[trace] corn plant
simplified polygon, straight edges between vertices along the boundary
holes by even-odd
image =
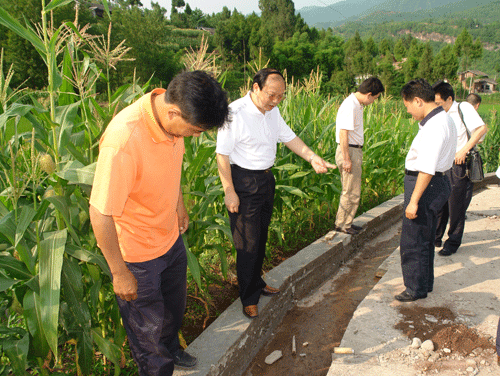
[[[72,2],[68,0],[53,0],[48,5],[42,0],[42,22],[36,31],[30,24],[23,26],[0,7],[0,23],[31,42],[45,61],[48,72],[47,93],[30,93],[31,103],[8,103],[0,117],[0,140],[6,140],[13,134],[0,152],[0,178],[4,187],[0,201],[0,300],[10,312],[8,320],[0,320],[0,351],[10,360],[10,364],[4,371],[24,376],[27,367],[37,367],[40,374],[47,374],[59,363],[59,346],[65,343],[75,347],[75,374],[90,374],[95,356],[95,347],[115,365],[115,373],[119,374],[125,336],[111,285],[110,275],[106,262],[96,247],[95,238],[91,235],[88,211],[88,198],[93,178],[98,139],[114,112],[144,93],[144,89],[134,84],[123,87],[109,97],[108,107],[103,107],[95,100],[95,85],[100,74],[94,59],[79,48],[86,43],[84,29],[69,22],[55,29],[47,21],[47,15],[56,8]],[[29,128],[30,132],[19,131],[20,127]],[[42,105],[46,97],[49,106]],[[61,56],[59,65],[56,56]]]

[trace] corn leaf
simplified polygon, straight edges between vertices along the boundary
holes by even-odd
[[[83,375],[90,375],[92,372],[92,367],[94,355],[93,343],[92,334],[90,328],[85,328],[77,333],[77,342],[78,364]]]
[[[66,253],[75,258],[81,261],[88,262],[98,265],[101,268],[102,272],[111,277],[111,274],[109,268],[105,259],[102,255],[94,253],[88,250],[74,246],[75,245],[68,244],[66,248]]]
[[[201,283],[201,268],[199,262],[197,258],[189,249],[188,244],[184,235],[183,234],[183,239],[186,250],[187,256],[187,260],[188,266],[193,277],[197,284],[200,289],[202,288]]]
[[[8,289],[14,285],[17,281],[11,278],[7,277],[4,273],[0,272],[0,292],[6,291]]]
[[[10,361],[10,364],[15,375],[22,375],[26,374],[27,362],[27,357],[29,345],[29,335],[27,332],[21,339],[17,340],[11,339],[7,341],[3,341],[3,351]]]
[[[80,246],[81,246],[80,240],[73,227],[71,223],[70,216],[70,211],[69,213],[70,206],[66,198],[62,196],[53,196],[44,198],[51,203],[61,214],[69,232],[74,241]]]
[[[21,261],[14,258],[10,253],[6,252],[0,252],[0,269],[3,269],[7,275],[13,278],[21,280],[29,280],[34,277],[29,271],[25,264]]]
[[[41,314],[41,320],[43,323],[43,329],[48,343],[53,353],[58,357],[58,326],[60,299],[60,287],[63,258],[67,236],[67,230],[63,229],[49,234],[45,239],[40,242],[39,257],[40,292]]]
[[[0,23],[9,29],[17,34],[24,39],[28,40],[40,53],[44,53],[45,49],[43,42],[36,33],[24,27],[6,11],[0,7]]]
[[[102,354],[112,361],[116,365],[114,366],[119,366],[120,361],[121,357],[121,351],[119,346],[101,336],[99,329],[94,328],[90,330],[94,341],[97,345]]]
[[[84,166],[81,162],[75,161],[71,161],[66,164],[61,171],[56,173],[59,177],[66,180],[71,184],[80,184],[92,186],[93,182],[96,165],[96,162],[86,166]]]
[[[35,355],[42,358],[46,358],[50,350],[50,348],[44,335],[40,300],[40,296],[32,290],[27,290],[27,291],[23,299],[23,313],[27,321],[28,328],[32,338],[32,349],[35,353]]]
[[[18,247],[17,246],[24,235],[25,232],[28,228],[31,222],[35,216],[36,215],[36,211],[30,207],[28,206],[23,206],[18,222],[16,230],[14,247]]]
[[[56,8],[62,6],[72,3],[75,0],[51,0],[49,4],[45,6],[44,10],[46,14],[47,13]]]

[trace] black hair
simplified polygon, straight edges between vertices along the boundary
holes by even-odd
[[[481,96],[475,93],[471,93],[466,97],[466,101],[474,106],[480,104],[482,100]]]
[[[439,94],[442,100],[445,101],[450,97],[454,100],[455,96],[453,88],[448,82],[444,81],[438,81],[432,85],[432,89],[434,90],[435,94]]]
[[[180,109],[183,117],[189,124],[208,130],[214,128],[219,128],[223,126],[225,122],[230,120],[229,117],[228,98],[227,94],[222,88],[219,82],[207,73],[199,70],[190,72],[183,72],[175,76],[169,84],[166,91],[165,100],[168,103],[177,105]]]
[[[285,82],[285,80],[281,72],[275,69],[271,68],[264,68],[256,73],[254,77],[253,76],[252,89],[251,89],[253,92],[253,87],[256,82],[261,90],[262,89],[263,89],[267,80],[270,75],[276,74],[280,76]]]
[[[415,80],[412,80],[405,84],[401,91],[401,95],[405,101],[411,101],[417,97],[421,99],[426,103],[435,102],[435,94],[431,86],[425,79],[420,78]]]
[[[383,85],[381,81],[376,77],[372,76],[362,82],[356,91],[362,94],[366,94],[370,93],[374,96],[382,92],[385,90]]]

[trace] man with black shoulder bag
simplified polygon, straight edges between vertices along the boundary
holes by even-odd
[[[449,219],[448,238],[438,254],[442,256],[449,256],[456,253],[461,244],[464,230],[466,212],[472,197],[473,183],[483,179],[482,161],[476,145],[482,141],[487,131],[487,127],[472,104],[465,102],[457,103],[454,98],[454,90],[450,84],[441,80],[433,85],[436,104],[441,105],[453,120],[457,130],[457,147],[453,166],[446,174],[450,180],[452,188],[448,201],[439,213],[435,241],[435,247],[441,247],[444,233]]]

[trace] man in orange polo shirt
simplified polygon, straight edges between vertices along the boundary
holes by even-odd
[[[90,218],[98,244],[111,270],[115,292],[133,356],[141,376],[164,376],[173,374],[174,366],[195,367],[196,358],[179,349],[178,335],[186,305],[186,278],[187,258],[181,234],[187,230],[190,221],[184,203],[180,184],[184,146],[184,137],[197,136],[208,129],[221,127],[228,118],[228,103],[226,94],[215,79],[200,71],[180,73],[169,84],[167,90],[157,88],[123,110],[111,121],[100,141],[100,149],[90,201]]]

